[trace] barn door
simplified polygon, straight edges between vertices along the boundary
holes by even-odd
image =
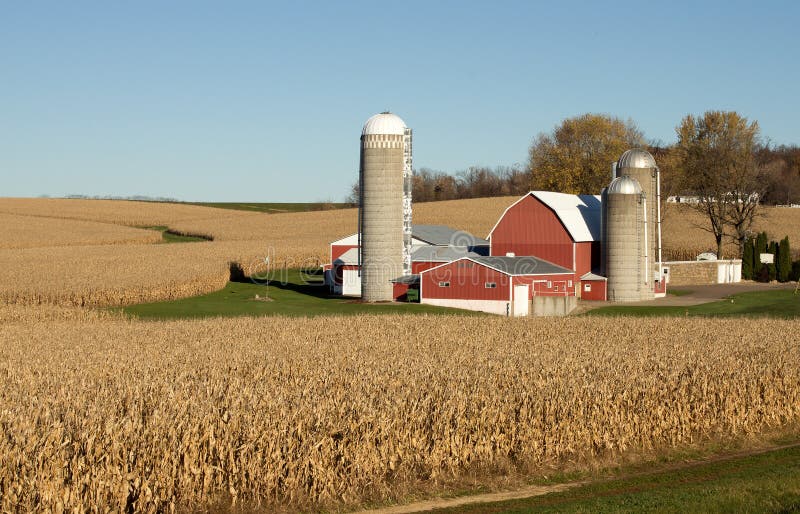
[[[513,314],[514,317],[523,316],[528,316],[530,303],[529,298],[529,287],[526,283],[522,285],[515,285],[513,291],[514,291]]]

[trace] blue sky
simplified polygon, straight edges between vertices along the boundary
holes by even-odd
[[[681,117],[711,109],[735,110],[760,123],[763,135],[776,143],[800,143],[800,65],[800,3],[796,2],[580,2],[440,2],[264,2],[143,1],[124,2],[4,1],[0,21],[0,196],[64,195],[68,194],[165,196],[198,201],[296,201],[341,200],[357,177],[359,129],[370,115],[390,108],[414,129],[415,166],[454,172],[472,165],[508,165],[525,162],[530,141],[537,133],[549,131],[565,118],[592,111],[634,119],[649,139],[671,142]]]

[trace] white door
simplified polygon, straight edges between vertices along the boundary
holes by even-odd
[[[350,296],[361,296],[361,280],[359,274],[359,270],[347,270],[343,270],[343,275],[342,294]]]
[[[529,312],[529,285],[515,285],[514,288],[513,317],[528,316]]]

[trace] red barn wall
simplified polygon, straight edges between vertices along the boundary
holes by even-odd
[[[509,301],[509,291],[510,277],[505,274],[471,261],[456,261],[431,270],[421,274],[421,298],[450,299],[491,300]],[[486,282],[494,282],[497,286],[493,288],[485,288]],[[450,282],[450,287],[440,287],[438,282]]]
[[[425,270],[435,267],[443,263],[440,262],[424,262],[418,261],[416,262],[412,262],[412,274],[418,274]]]
[[[599,269],[600,265],[600,242],[579,242],[575,244],[575,274],[579,277],[591,271]]]
[[[575,296],[574,279],[574,274],[568,274],[545,275],[517,276],[513,277],[513,281],[514,285],[529,285],[529,297],[538,296]],[[550,287],[547,287],[547,282],[550,282]]]
[[[553,211],[531,195],[528,195],[508,209],[491,234],[491,256],[503,256],[510,252],[518,256],[535,256],[566,268],[573,269],[573,241],[566,229]]]
[[[601,301],[606,300],[606,288],[607,282],[603,280],[588,280],[584,281],[581,281],[581,300]],[[591,287],[591,291],[584,291],[584,284],[589,284]]]

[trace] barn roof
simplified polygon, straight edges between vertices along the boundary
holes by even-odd
[[[531,191],[506,209],[490,233],[489,237],[505,215],[513,206],[529,196],[533,196],[554,212],[575,242],[583,242],[600,241],[601,209],[600,195],[576,195],[546,191]]]
[[[462,257],[480,257],[480,255],[470,251],[465,247],[420,246],[412,251],[412,262],[450,262],[458,259]]]
[[[458,246],[488,246],[490,242],[485,239],[479,238],[467,232],[459,230],[443,225],[432,225],[414,224],[412,227],[412,237],[421,242],[439,246],[447,246],[451,245]],[[332,245],[358,245],[358,233],[352,234],[331,242]]]
[[[463,257],[481,257],[479,254],[468,251],[466,247],[419,246],[412,251],[412,262],[451,262],[459,259]],[[351,248],[334,260],[333,264],[338,265],[358,265],[358,248]]]
[[[482,256],[475,258],[470,258],[470,260],[510,275],[535,275],[558,274],[572,274],[573,271],[536,257],[530,256],[511,257],[505,256]]]
[[[484,239],[478,238],[467,232],[454,229],[444,225],[426,225],[414,224],[412,227],[412,237],[433,245],[442,246],[454,245],[455,246],[474,246],[489,245],[488,241]]]
[[[418,274],[413,274],[409,275],[404,275],[391,280],[392,283],[406,284],[410,285],[414,285],[419,284],[420,278]]]
[[[358,265],[359,261],[358,248],[350,248],[341,255],[336,259],[334,260],[332,264],[343,265]]]

